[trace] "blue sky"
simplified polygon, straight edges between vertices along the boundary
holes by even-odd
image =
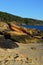
[[[43,0],[0,0],[0,11],[6,12],[17,15],[22,17],[26,17],[30,18],[39,19],[43,20]]]

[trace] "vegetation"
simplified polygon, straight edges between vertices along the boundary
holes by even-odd
[[[39,20],[37,20],[29,18],[24,18],[14,15],[4,12],[1,12],[0,10],[0,21],[7,22],[7,23],[12,22],[16,23],[17,24],[21,24],[22,26],[22,24],[35,25],[43,25],[43,21]]]

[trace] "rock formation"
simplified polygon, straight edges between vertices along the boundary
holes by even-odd
[[[40,34],[40,30],[36,30],[36,29],[27,29],[27,28],[24,28],[13,23],[12,22],[8,24],[4,22],[0,22],[0,35],[4,35],[5,39],[10,39],[14,41],[21,42],[21,43],[28,43],[32,41],[32,42],[37,42],[37,40],[42,39],[43,36]],[[35,41],[36,40],[36,41]]]

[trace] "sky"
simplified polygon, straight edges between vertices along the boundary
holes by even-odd
[[[19,16],[26,18],[31,18],[43,20],[43,0],[0,0],[0,11],[1,11],[13,14]]]

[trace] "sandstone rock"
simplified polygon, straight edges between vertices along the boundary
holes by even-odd
[[[18,26],[11,22],[9,25],[12,30],[17,32],[20,33],[24,33],[22,34],[26,33],[24,34],[36,35],[40,33],[40,30],[33,29],[29,29]]]
[[[8,30],[9,26],[8,27],[7,23],[3,22],[0,22],[0,31]]]
[[[30,41],[33,42],[37,42],[37,40],[35,41],[33,40],[38,39],[42,39],[43,36],[40,35],[40,30],[33,29],[29,29],[21,27],[11,22],[11,24],[10,22],[8,26],[8,24],[4,22],[0,22],[0,35],[4,35],[5,40],[6,39],[10,39],[17,42],[24,43],[29,43]],[[9,29],[10,29],[10,30],[9,31]]]

